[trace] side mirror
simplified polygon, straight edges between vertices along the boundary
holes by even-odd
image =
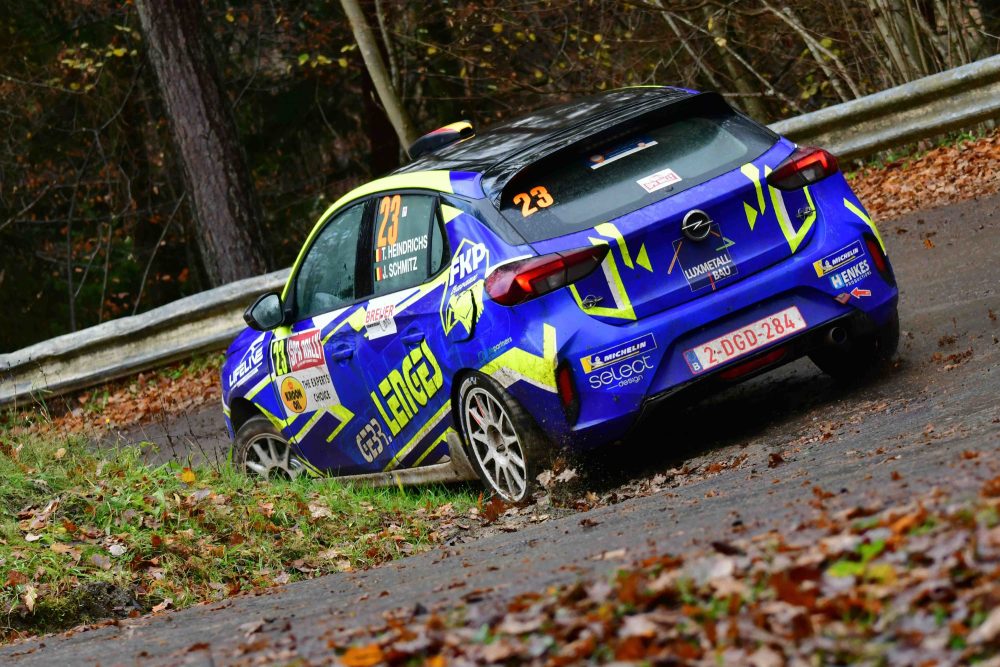
[[[243,317],[248,326],[258,331],[266,331],[274,329],[284,323],[284,314],[280,296],[273,292],[262,295],[245,311]]]

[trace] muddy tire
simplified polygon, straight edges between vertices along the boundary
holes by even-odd
[[[852,382],[866,379],[889,362],[897,352],[900,334],[898,312],[894,310],[888,322],[871,333],[851,341],[839,348],[826,348],[810,353],[810,358],[819,369],[840,382]]]
[[[248,476],[271,481],[279,479],[292,480],[305,473],[306,468],[284,436],[267,418],[260,415],[251,418],[242,425],[237,432],[233,447],[233,465]]]
[[[552,449],[550,443],[523,407],[490,377],[477,373],[464,376],[459,386],[459,406],[462,434],[470,462],[488,491],[506,501],[516,503],[529,498],[539,487],[536,476],[549,466]]]

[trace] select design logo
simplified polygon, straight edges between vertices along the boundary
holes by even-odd
[[[580,359],[581,365],[585,373],[589,374],[605,367],[617,364],[630,358],[656,349],[655,337],[650,333],[587,356]]]

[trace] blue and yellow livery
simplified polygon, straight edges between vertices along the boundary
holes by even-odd
[[[250,327],[232,343],[222,372],[223,400],[238,466],[260,475],[334,474],[397,482],[478,475],[489,490],[511,500],[525,499],[554,447],[585,449],[620,441],[659,402],[693,387],[723,386],[808,354],[824,371],[844,378],[859,375],[894,354],[898,338],[897,288],[879,232],[826,151],[796,146],[730,108],[719,95],[671,88],[640,88],[615,91],[537,112],[477,134],[464,122],[417,143],[415,162],[344,195],[321,217],[302,248],[282,293],[264,295],[245,314]]]

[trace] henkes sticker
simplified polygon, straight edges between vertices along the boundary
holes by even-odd
[[[674,184],[683,180],[672,169],[666,168],[636,181],[647,193],[651,193]]]

